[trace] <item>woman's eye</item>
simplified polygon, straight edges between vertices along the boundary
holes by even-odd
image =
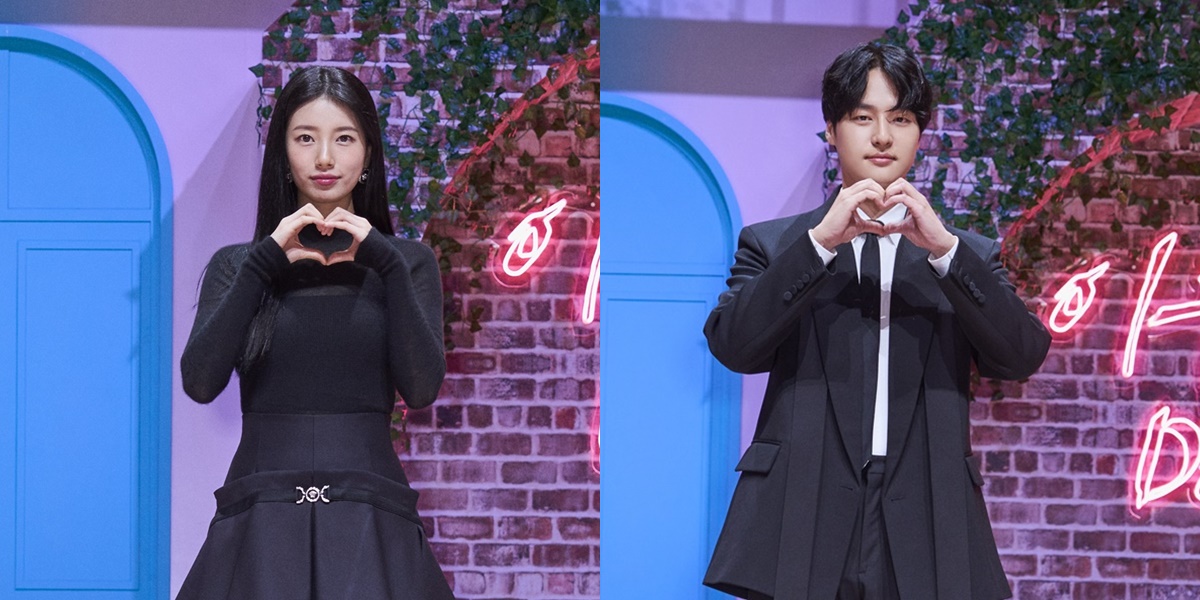
[[[296,138],[298,142],[305,143],[309,143],[313,141],[313,139],[310,135],[306,134],[302,134]]]
[[[349,135],[343,135],[338,138],[339,143],[340,142],[346,143],[350,143],[354,141],[353,137]]]

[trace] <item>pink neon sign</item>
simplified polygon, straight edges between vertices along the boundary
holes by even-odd
[[[1134,481],[1135,509],[1141,509],[1151,502],[1165,497],[1186,484],[1200,469],[1200,425],[1190,419],[1171,415],[1171,407],[1163,406],[1153,414],[1147,426],[1141,452],[1137,464]],[[1175,446],[1174,454],[1179,457],[1173,475],[1168,471],[1169,479],[1163,481],[1158,477],[1160,469],[1172,462],[1162,460],[1168,445]],[[1190,497],[1194,500],[1200,498],[1200,480],[1190,491]]]
[[[554,221],[561,217],[567,205],[568,192],[556,192],[550,196],[550,202],[543,208],[527,214],[507,236],[508,247],[498,259],[497,271],[511,279],[527,276],[532,268],[546,255],[555,236]],[[599,281],[600,244],[598,237],[591,256],[588,275],[583,290],[579,320],[585,324],[591,324],[595,322],[597,308]]]
[[[1150,503],[1164,498],[1185,485],[1200,471],[1200,425],[1190,418],[1172,415],[1169,405],[1155,410],[1145,427],[1143,440],[1133,478],[1133,502],[1135,510],[1140,510]],[[1151,251],[1123,345],[1120,372],[1124,378],[1133,377],[1140,338],[1143,330],[1185,323],[1193,319],[1200,319],[1200,300],[1161,304],[1151,312],[1164,273],[1178,242],[1179,234],[1172,232],[1159,239]],[[1053,297],[1056,301],[1049,315],[1047,326],[1056,333],[1067,333],[1078,324],[1094,303],[1097,281],[1110,269],[1110,262],[1106,261],[1068,279]],[[1200,501],[1200,479],[1190,491],[1192,501]],[[1165,454],[1179,460],[1164,460]]]
[[[1161,238],[1151,251],[1144,278],[1130,321],[1122,354],[1121,373],[1126,379],[1133,376],[1142,330],[1156,328],[1200,318],[1200,301],[1190,301],[1160,305],[1151,315],[1150,310],[1167,264],[1178,242],[1178,234],[1173,232]],[[1096,281],[1109,269],[1110,263],[1105,261],[1085,272],[1071,277],[1054,296],[1056,302],[1050,314],[1047,325],[1055,333],[1066,333],[1080,321],[1094,302]]]
[[[517,277],[527,272],[546,250],[553,235],[552,221],[561,212],[567,203],[566,199],[561,199],[540,210],[529,214],[517,225],[507,238],[511,243],[501,263],[503,271],[511,277]]]

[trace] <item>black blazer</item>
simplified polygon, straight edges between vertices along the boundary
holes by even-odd
[[[862,445],[862,381],[851,381],[852,361],[862,360],[864,336],[856,303],[856,268],[852,246],[844,243],[826,268],[807,234],[827,212],[830,202],[815,211],[743,228],[727,288],[706,322],[705,331],[713,356],[730,369],[741,373],[771,372],[753,442],[736,468],[742,474],[703,583],[743,598],[750,590],[782,600],[833,600],[858,510]],[[1019,299],[1000,262],[998,243],[973,233],[952,229],[961,241],[945,278],[939,278],[928,262],[928,252],[903,239],[898,246],[891,295],[888,452],[884,482],[884,517],[900,595],[907,600],[992,600],[1012,596],[997,553],[981,491],[982,479],[969,439],[970,370],[973,361],[982,376],[1023,380],[1039,368],[1051,344],[1047,330]]]

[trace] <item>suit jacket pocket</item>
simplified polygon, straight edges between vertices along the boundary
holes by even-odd
[[[763,440],[756,440],[751,443],[734,470],[739,472],[765,474],[769,473],[780,449],[780,442]]]
[[[981,461],[981,457],[972,453],[964,457],[969,475],[971,480],[976,487],[981,488],[983,487],[984,481],[980,469]]]

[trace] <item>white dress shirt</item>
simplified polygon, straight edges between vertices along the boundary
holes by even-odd
[[[871,450],[872,455],[887,456],[887,443],[889,398],[889,364],[891,291],[897,248],[902,235],[897,233],[879,237],[880,263],[880,329],[875,409],[874,414]],[[954,245],[944,256],[936,258],[930,255],[928,261],[940,278],[945,276],[958,247],[957,236]],[[887,225],[899,223],[906,217],[907,207],[899,203],[874,220]],[[838,253],[825,248],[814,239],[811,228],[809,235],[814,247],[827,267]],[[865,234],[861,234],[851,240],[857,266],[861,267],[861,253]],[[857,209],[860,219],[871,220],[861,209]]]

